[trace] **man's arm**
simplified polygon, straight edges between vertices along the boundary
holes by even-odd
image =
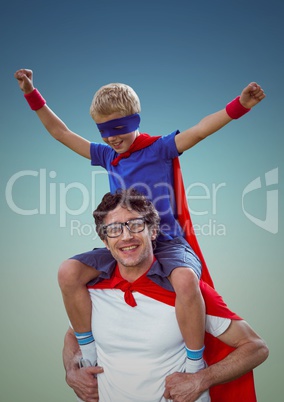
[[[225,108],[213,114],[204,117],[199,123],[177,135],[176,135],[175,139],[177,148],[179,153],[181,153],[192,147],[199,142],[220,129],[233,120],[228,114]],[[253,107],[266,97],[265,96],[264,92],[258,84],[253,82],[248,85],[242,92],[240,96],[240,103],[244,108],[249,109]]]
[[[38,110],[36,112],[42,123],[50,134],[56,139],[80,155],[90,159],[90,142],[82,137],[71,131],[61,119],[45,104],[45,105]],[[22,69],[17,71],[14,75],[18,81],[20,89],[26,94],[30,93],[34,90],[33,79],[33,74],[32,70]]]
[[[228,345],[237,348],[225,358],[219,362],[210,366],[209,367],[194,374],[182,373],[175,373],[167,377],[164,396],[171,399],[175,399],[181,402],[193,402],[206,390],[215,385],[225,383],[236,379],[250,371],[267,359],[269,351],[265,343],[252,329],[244,320],[232,320],[231,324],[227,330],[217,338]]]
[[[93,367],[79,368],[79,362],[81,355],[78,344],[73,331],[70,327],[65,336],[64,342],[63,355],[63,361],[66,372],[66,380],[67,384],[71,387],[79,398],[86,402],[98,402],[98,387],[97,380],[94,375],[104,372],[102,368],[97,366]]]

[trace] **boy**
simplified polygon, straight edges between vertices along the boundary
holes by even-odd
[[[163,267],[164,287],[176,291],[176,310],[177,318],[187,349],[187,360],[186,371],[192,373],[204,368],[203,356],[205,323],[204,303],[199,288],[199,279],[201,275],[201,262],[184,239],[183,229],[176,220],[176,207],[173,195],[173,160],[200,141],[221,128],[233,119],[241,117],[266,96],[258,84],[252,83],[243,90],[240,97],[228,104],[226,108],[204,118],[195,126],[181,133],[176,131],[164,137],[154,138],[154,142],[149,144],[149,138],[138,132],[140,117],[140,104],[138,96],[129,86],[122,84],[110,84],[103,87],[95,94],[90,111],[106,145],[92,143],[72,132],[48,107],[45,101],[33,85],[31,70],[22,69],[16,72],[15,76],[29,103],[51,135],[77,153],[91,160],[92,165],[100,165],[108,170],[111,193],[120,188],[134,187],[152,200],[161,218],[160,234],[155,252],[157,258]],[[91,329],[91,304],[86,284],[91,281],[104,279],[107,271],[107,266],[112,260],[108,250],[96,250],[73,257],[62,264],[59,271],[59,281],[67,313],[75,332],[84,358],[90,360],[92,364],[96,363],[95,345]],[[128,228],[127,233],[131,237],[131,223],[126,223]]]

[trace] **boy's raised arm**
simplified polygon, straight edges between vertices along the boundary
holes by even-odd
[[[231,121],[240,117],[266,97],[263,90],[257,83],[253,82],[246,87],[242,91],[241,95],[228,104],[225,108],[202,119],[199,123],[177,135],[175,138],[177,149],[181,153],[192,147],[199,142],[223,127]]]
[[[39,108],[34,109],[43,124],[47,130],[54,138],[68,147],[80,155],[90,159],[90,142],[82,137],[71,131],[61,119],[46,105],[42,97],[42,101],[39,104]],[[24,69],[19,69],[14,75],[18,82],[20,88],[24,93],[30,97],[34,97],[36,89],[34,88],[33,81],[33,74],[32,70]],[[42,95],[38,94],[38,98]]]

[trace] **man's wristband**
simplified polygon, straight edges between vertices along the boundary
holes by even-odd
[[[42,108],[46,103],[46,101],[45,100],[37,89],[34,89],[33,91],[27,94],[24,94],[24,96],[27,101],[29,105],[32,110],[36,111]]]
[[[250,108],[245,108],[240,102],[240,96],[239,96],[226,105],[226,111],[230,118],[234,119],[238,119],[251,110]]]

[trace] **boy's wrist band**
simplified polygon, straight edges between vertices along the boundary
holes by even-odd
[[[239,96],[226,105],[226,111],[230,118],[234,119],[238,119],[251,110],[250,108],[245,108],[240,102],[240,96]]]
[[[24,96],[28,103],[31,109],[35,111],[41,109],[46,103],[46,101],[45,100],[37,89],[34,89],[33,91],[27,94],[24,94]]]

